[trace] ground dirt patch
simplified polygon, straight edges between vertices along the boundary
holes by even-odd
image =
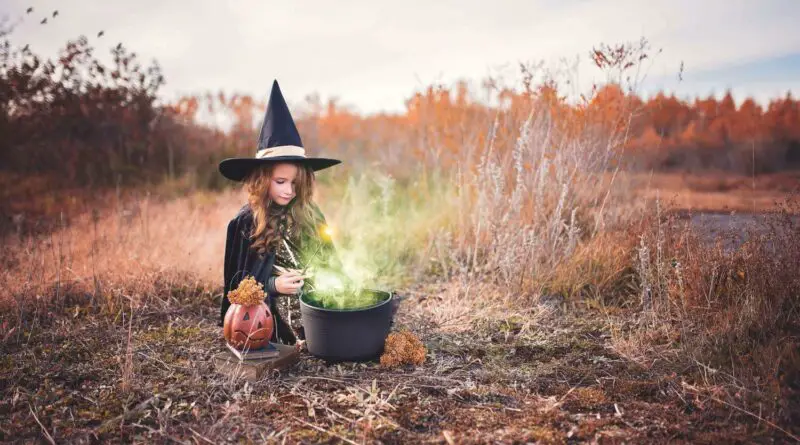
[[[542,317],[526,330],[512,329],[500,336],[500,326],[512,326],[513,320],[483,320],[461,333],[442,332],[415,307],[414,297],[404,301],[395,328],[409,328],[420,335],[429,351],[424,366],[384,369],[376,362],[329,364],[305,354],[296,366],[254,384],[228,380],[215,374],[210,358],[223,347],[221,329],[216,324],[216,308],[207,302],[134,311],[132,324],[126,317],[107,317],[84,311],[56,315],[4,343],[0,387],[0,440],[15,442],[42,440],[47,433],[58,442],[83,443],[102,441],[169,441],[220,442],[255,441],[384,443],[447,442],[463,443],[512,442],[570,443],[588,441],[662,442],[783,441],[788,437],[749,415],[688,393],[682,385],[682,377],[639,365],[618,355],[610,348],[607,322],[595,313],[579,311],[559,317]]]

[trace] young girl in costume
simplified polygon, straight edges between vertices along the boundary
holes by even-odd
[[[228,224],[224,264],[224,292],[221,305],[220,326],[230,305],[227,294],[249,275],[263,285],[275,323],[271,341],[295,345],[297,338],[304,339],[300,320],[298,294],[310,282],[306,267],[312,262],[315,266],[332,267],[335,260],[333,245],[325,236],[325,217],[312,201],[315,182],[315,172],[339,164],[340,160],[307,157],[298,132],[276,80],[272,89],[254,158],[228,158],[219,163],[219,171],[228,179],[244,182],[248,195],[248,201]]]

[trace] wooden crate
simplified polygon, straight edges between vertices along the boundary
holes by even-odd
[[[298,361],[299,357],[299,353],[294,346],[273,343],[274,346],[280,350],[280,354],[276,357],[254,360],[248,360],[242,361],[226,348],[224,351],[214,355],[213,359],[216,370],[221,374],[238,378],[243,378],[248,381],[252,382],[263,379],[272,370],[281,370],[289,367]]]

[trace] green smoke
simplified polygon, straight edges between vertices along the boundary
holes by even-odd
[[[402,182],[379,172],[371,171],[351,176],[344,186],[325,188],[326,198],[320,204],[332,229],[338,265],[332,268],[329,262],[322,263],[321,255],[314,256],[314,252],[304,252],[311,265],[309,270],[314,282],[313,288],[321,306],[342,309],[353,309],[375,304],[375,294],[361,290],[380,290],[389,292],[410,282],[422,263],[429,236],[453,203],[444,187],[412,181]]]

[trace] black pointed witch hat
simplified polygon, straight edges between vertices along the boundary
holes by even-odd
[[[334,159],[306,157],[300,136],[276,80],[273,84],[261,130],[258,139],[257,151],[254,158],[227,158],[220,162],[219,170],[222,175],[231,180],[240,181],[244,180],[251,171],[260,166],[267,164],[281,162],[294,162],[306,165],[317,171],[339,164],[342,161]]]

